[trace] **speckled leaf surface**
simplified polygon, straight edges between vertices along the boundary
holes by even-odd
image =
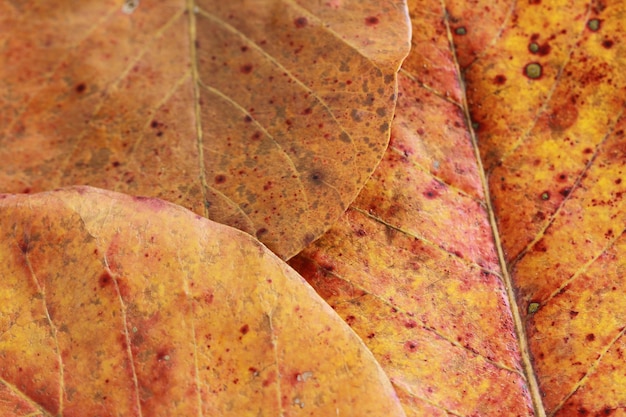
[[[357,331],[379,359],[403,399],[407,415],[580,416],[622,415],[626,402],[624,353],[625,225],[624,193],[626,68],[623,25],[626,7],[622,2],[454,2],[429,6],[422,1],[409,4],[414,25],[413,48],[400,73],[398,106],[389,151],[373,177],[339,224],[292,262]],[[484,360],[512,373],[479,372],[470,367]],[[477,362],[468,361],[461,353],[473,355]],[[456,265],[464,265],[468,272],[462,273]],[[449,356],[454,347],[464,349]],[[442,338],[446,347],[434,344]]]
[[[4,161],[0,175],[1,192],[34,192],[66,185],[87,184],[137,195],[146,195],[166,199],[220,222],[229,224],[256,236],[283,258],[288,258],[325,231],[347,207],[376,166],[387,145],[396,92],[396,72],[409,47],[409,28],[406,7],[402,0],[337,1],[323,2],[281,0],[195,1],[172,0],[135,2],[118,0],[79,2],[58,0],[50,3],[0,1],[0,158]]]
[[[626,8],[625,2],[604,2],[557,1],[553,2],[519,2],[508,10],[494,42],[482,48],[470,34],[484,26],[463,18],[474,13],[468,9],[454,11],[458,25],[466,28],[467,36],[455,36],[462,62],[472,63],[466,70],[468,98],[492,195],[503,247],[517,293],[546,413],[558,417],[623,415],[626,404],[624,349],[626,271],[624,235],[626,219],[623,195],[626,190],[626,146],[624,109],[626,97],[626,53],[624,23]]]
[[[162,200],[134,197],[83,186],[33,195],[0,195],[0,261],[2,268],[0,287],[0,415],[5,416],[280,416],[328,416],[332,415],[405,416],[387,377],[357,336],[292,269],[246,233],[208,220]]]
[[[290,262],[317,290],[366,342],[391,379],[409,416],[532,416],[533,409],[511,307],[492,232],[480,169],[465,115],[464,94],[449,38],[451,29],[444,19],[444,11],[438,2],[416,1],[409,4],[414,27],[412,51],[399,74],[399,96],[390,146],[380,165],[357,199],[339,222],[324,236]]]

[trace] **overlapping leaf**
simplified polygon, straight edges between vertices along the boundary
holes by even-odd
[[[409,30],[405,4],[400,0],[310,2],[285,0],[207,1],[171,0],[141,3],[136,9],[119,1],[77,2],[59,1],[44,3],[3,1],[0,6],[3,46],[0,61],[0,157],[3,161],[0,182],[2,192],[32,192],[73,184],[88,184],[139,195],[148,195],[170,200],[223,223],[230,224],[255,235],[282,257],[288,258],[325,231],[354,198],[384,153],[395,101],[395,74],[408,49]]]
[[[234,229],[210,221],[162,200],[131,197],[107,191],[83,187],[26,196],[1,195],[0,203],[0,365],[0,412],[2,416],[44,415],[81,416],[123,415],[128,416],[218,416],[336,415],[405,416],[389,381],[359,339],[295,272],[250,236]]]
[[[375,173],[355,202],[337,225],[327,234],[291,262],[357,332],[376,356],[394,384],[409,416],[479,415],[484,416],[530,416],[533,412],[512,313],[494,242],[478,164],[464,113],[463,92],[449,39],[450,31],[444,10],[438,2],[421,1],[410,4],[413,23],[413,49],[399,74],[399,97],[390,147]]]
[[[406,414],[436,415],[436,410],[422,408],[416,398],[456,415],[526,415],[519,406],[501,402],[489,409],[484,396],[472,409],[469,400],[461,407],[450,400],[455,396],[498,390],[496,379],[484,378],[451,388],[448,370],[457,369],[459,361],[441,354],[425,355],[423,369],[432,371],[434,359],[445,363],[438,372],[420,374],[415,368],[397,366],[403,349],[428,352],[428,344],[411,341],[409,331],[378,320],[389,315],[384,306],[422,318],[414,321],[434,333],[461,326],[477,339],[459,338],[479,355],[485,350],[480,341],[516,340],[527,366],[526,373],[537,416],[618,415],[625,405],[623,352],[624,311],[622,296],[625,275],[623,235],[626,223],[622,200],[625,157],[624,108],[626,85],[622,22],[625,11],[623,4],[556,2],[501,3],[495,2],[445,3],[445,10],[428,9],[423,2],[411,11],[413,22],[423,30],[414,32],[413,51],[401,71],[399,100],[389,153],[341,224],[293,262],[360,333],[379,359],[405,398]],[[470,152],[457,138],[470,142],[464,132],[475,132],[493,203],[502,256],[516,292],[518,304],[496,309],[481,301],[484,282],[476,277],[462,288],[447,292],[440,282],[464,277],[449,260],[436,276],[433,272],[434,255],[415,257],[415,238],[427,241],[429,249],[455,255],[469,264],[493,270],[483,252],[494,246],[486,243],[487,215],[459,209],[461,198],[478,199],[477,206],[484,205],[480,191],[472,191],[472,170],[466,167]],[[522,313],[517,335],[487,335],[484,328],[498,328],[484,319],[501,320],[507,307],[515,318],[519,307]],[[457,71],[446,59],[453,55],[466,82],[467,107],[461,89],[452,82]],[[518,395],[520,403],[531,405],[525,393],[510,390],[502,398]],[[422,23],[436,15],[447,24]],[[467,125],[457,113],[472,114]],[[405,388],[410,377],[418,389]],[[366,311],[360,323],[354,311]],[[473,313],[478,314],[466,324],[462,319]],[[371,223],[386,233],[372,233]],[[431,284],[425,288],[414,285],[421,280]],[[447,48],[448,39],[453,40],[454,50]],[[382,332],[384,342],[375,341]],[[377,298],[379,307],[368,301]],[[474,332],[476,322],[482,331]]]

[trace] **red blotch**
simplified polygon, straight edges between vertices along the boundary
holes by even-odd
[[[307,26],[308,22],[308,20],[304,17],[299,17],[294,20],[294,24],[296,27],[297,28],[303,28]]]
[[[505,84],[506,80],[507,80],[505,76],[501,74],[500,74],[495,77],[493,82],[497,85],[501,85]]]
[[[567,174],[563,173],[562,173],[557,176],[557,181],[560,182],[566,182],[567,180]]]
[[[301,114],[304,115],[308,115],[312,113],[312,109],[310,108],[305,108],[307,109],[303,110]]]
[[[249,74],[252,72],[253,68],[254,67],[250,64],[246,64],[240,67],[240,72],[244,74]]]
[[[101,288],[105,288],[106,287],[113,282],[113,279],[111,275],[110,275],[108,271],[104,271],[100,276],[98,280],[99,284]]]
[[[261,137],[261,133],[259,132],[255,132],[251,137],[252,140],[259,140]]]
[[[417,323],[413,320],[407,320],[409,321],[405,322],[405,327],[408,328],[413,328],[417,327]]]
[[[220,175],[215,176],[215,183],[218,184],[223,184],[226,180],[226,176],[220,174]]]
[[[602,46],[607,49],[609,49],[613,46],[614,42],[611,40],[605,40],[602,42]]]
[[[244,324],[239,330],[243,335],[247,334],[249,331],[249,326],[248,324]]]
[[[414,341],[407,341],[404,345],[405,349],[409,351],[409,352],[413,352],[417,351],[418,344]]]
[[[370,17],[365,18],[365,24],[368,26],[376,26],[379,22],[379,18],[374,16],[370,16]]]
[[[356,320],[356,317],[352,315],[348,315],[345,320],[348,325],[352,326]]]

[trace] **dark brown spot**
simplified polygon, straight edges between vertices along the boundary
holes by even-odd
[[[356,235],[360,237],[363,237],[367,235],[367,234],[364,229],[359,229],[356,231]]]
[[[308,244],[312,243],[315,238],[314,234],[308,233],[304,236],[304,244],[306,245],[310,245]]]
[[[562,173],[557,176],[557,181],[560,182],[565,182],[567,179],[567,175],[563,173]]]
[[[571,310],[570,309],[569,314],[571,318],[575,318],[579,313],[579,312]]]
[[[154,120],[153,120],[150,125],[153,128],[157,128],[161,125],[160,124],[158,121]]]
[[[498,74],[494,79],[494,84],[498,85],[502,85],[505,84],[506,80],[507,80],[505,76],[501,74]]]
[[[570,193],[571,192],[571,188],[566,187],[566,188],[561,189],[559,192],[563,197],[567,197]]]
[[[31,243],[30,237],[28,234],[24,233],[22,238],[23,239],[18,242],[18,245],[20,249],[23,254],[27,254],[31,248],[30,247],[30,241]]]
[[[368,26],[374,26],[378,24],[379,22],[379,18],[374,16],[370,16],[370,17],[365,18],[365,24]]]
[[[410,352],[415,352],[417,349],[417,343],[413,341],[407,341],[404,345],[405,349],[406,349]]]
[[[256,232],[256,237],[260,239],[261,237],[261,236],[265,235],[268,231],[269,230],[263,227],[261,228],[259,228]]]
[[[103,288],[110,284],[112,281],[113,280],[111,275],[110,275],[108,271],[104,271],[100,276],[98,280],[100,287]]]
[[[252,72],[253,68],[254,67],[250,64],[246,64],[240,67],[240,72],[244,74],[249,74]]]
[[[226,181],[226,177],[225,176],[220,174],[220,175],[215,176],[215,183],[217,184],[221,184],[225,182]]]
[[[356,320],[356,317],[352,315],[348,315],[345,320],[348,325],[352,326]]]
[[[80,83],[75,87],[75,91],[80,94],[81,93],[83,93],[86,89],[86,84],[84,83]]]
[[[303,110],[301,114],[304,115],[308,115],[312,113],[312,109],[311,108],[307,108]]]
[[[252,140],[259,140],[261,137],[261,133],[257,131],[257,132],[254,133],[251,137]]]
[[[408,328],[413,328],[417,327],[417,323],[413,320],[407,320],[409,321],[405,322],[405,327]]]
[[[248,46],[243,46],[239,49],[243,52],[245,52],[249,49]]]
[[[249,331],[249,326],[248,324],[244,324],[239,330],[243,335],[247,334]]]
[[[118,161],[113,161],[112,164],[113,167],[118,167],[122,164]]]
[[[614,183],[619,185],[620,183],[621,185],[622,180],[623,179],[619,178],[615,180]]]
[[[294,24],[296,27],[297,28],[303,28],[308,25],[308,20],[304,17],[299,17],[294,20]]]
[[[311,181],[312,182],[316,185],[321,185],[324,181],[324,176],[322,172],[320,171],[313,171],[310,175],[309,177]]]
[[[248,115],[247,114],[244,118],[244,122],[248,123],[252,122],[253,118]]]
[[[609,49],[613,46],[614,42],[611,40],[605,40],[602,42],[602,46],[607,49]]]

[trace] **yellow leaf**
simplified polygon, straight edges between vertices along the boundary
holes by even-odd
[[[132,197],[85,186],[32,195],[0,195],[0,263],[2,267],[0,293],[0,408],[3,416],[43,415],[82,416],[122,415],[129,416],[332,416],[336,415],[405,416],[390,383],[361,341],[297,274],[253,238],[237,230],[210,221],[162,200]]]

